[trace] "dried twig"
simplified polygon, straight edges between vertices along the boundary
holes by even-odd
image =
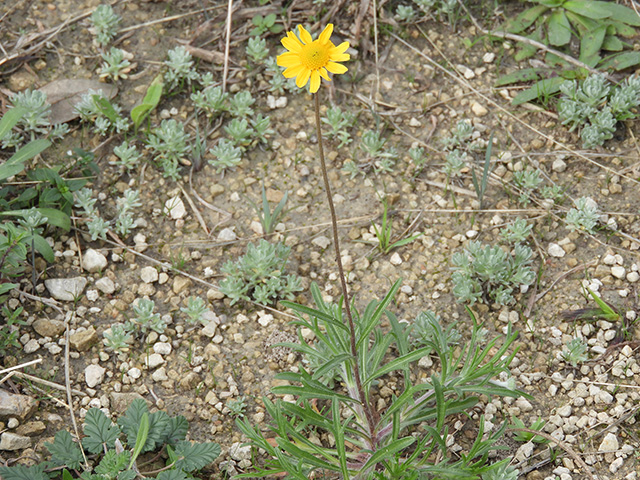
[[[65,386],[67,395],[67,399],[71,420],[77,440],[81,438],[73,408],[73,402],[70,379],[70,328],[69,324],[71,318],[75,319],[75,312],[71,312],[71,316],[65,316],[65,356],[64,360]],[[79,444],[86,467],[88,470],[89,466],[83,447],[79,441]]]
[[[535,435],[540,436],[556,444],[566,452],[580,467],[590,480],[596,480],[589,468],[579,455],[566,443],[554,437],[547,433],[537,430],[521,427],[510,427],[509,430],[526,432]]]

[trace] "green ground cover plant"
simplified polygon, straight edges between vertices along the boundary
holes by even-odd
[[[24,466],[0,467],[0,475],[6,480],[42,480],[79,478],[83,480],[129,480],[151,478],[159,480],[186,480],[193,477],[192,473],[210,464],[220,453],[220,446],[212,442],[196,443],[186,440],[189,422],[182,416],[171,417],[163,411],[151,412],[143,399],[135,399],[115,424],[98,408],[89,409],[84,420],[83,435],[81,443],[75,442],[68,431],[62,429],[56,433],[54,441],[45,443],[45,448],[50,452],[50,459],[30,467]],[[163,459],[165,466],[155,470],[144,470],[152,456]]]

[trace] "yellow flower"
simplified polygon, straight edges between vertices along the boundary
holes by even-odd
[[[350,44],[346,41],[336,47],[330,40],[334,25],[328,24],[317,40],[313,40],[309,32],[300,25],[298,26],[299,40],[293,31],[289,31],[286,37],[281,40],[282,45],[289,51],[277,56],[277,64],[282,67],[286,67],[282,74],[287,78],[296,77],[296,85],[300,88],[304,87],[310,79],[310,92],[314,93],[318,91],[321,82],[320,77],[330,81],[327,71],[336,74],[344,74],[348,69],[339,63],[350,59],[350,55],[345,53]]]

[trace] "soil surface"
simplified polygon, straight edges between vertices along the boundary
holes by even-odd
[[[431,310],[465,335],[472,322],[452,292],[451,257],[471,240],[502,245],[499,230],[517,218],[525,218],[534,228],[526,243],[533,249],[537,283],[518,292],[510,306],[475,303],[471,308],[492,337],[503,336],[510,321],[520,333],[510,375],[533,400],[485,399],[453,433],[456,443],[467,446],[466,430],[475,432],[481,414],[497,429],[505,418],[516,417],[529,427],[538,417],[547,422],[543,430],[576,451],[601,479],[637,479],[640,436],[636,422],[640,399],[639,330],[633,325],[637,309],[640,164],[637,123],[620,124],[615,137],[596,150],[582,150],[579,135],[561,126],[552,107],[510,105],[517,88],[493,88],[497,78],[524,66],[513,61],[511,42],[490,42],[463,16],[453,24],[432,18],[409,26],[394,26],[389,14],[380,19],[377,51],[370,14],[357,31],[359,2],[350,2],[340,15],[306,2],[293,2],[282,18],[287,29],[304,22],[316,36],[326,11],[335,25],[334,42],[351,41],[349,72],[320,87],[323,115],[334,104],[355,115],[354,125],[346,128],[353,142],[341,146],[336,138],[324,138],[340,229],[342,255],[357,306],[382,297],[398,277],[404,284],[392,307],[398,318],[410,322],[422,311]],[[244,53],[255,14],[281,13],[281,3],[235,2],[226,85],[228,92],[251,91],[255,112],[270,117],[272,131],[266,144],[251,145],[238,167],[220,173],[206,162],[198,166],[192,154],[184,159],[177,182],[163,177],[147,150],[140,166],[127,173],[113,165],[113,147],[122,143],[124,135],[99,136],[86,124],[71,120],[71,133],[39,161],[55,164],[73,147],[94,151],[100,173],[89,181],[104,219],[114,218],[117,198],[128,188],[140,190],[142,206],[135,210],[137,225],[130,237],[91,241],[80,212],[70,233],[54,235],[55,264],[36,263],[40,296],[50,298],[44,280],[83,277],[88,281],[78,301],[50,305],[15,294],[7,303],[12,308],[23,305],[25,325],[20,327],[21,348],[5,351],[0,369],[41,358],[41,362],[22,371],[64,386],[64,331],[53,327],[68,320],[73,341],[69,361],[75,414],[81,418],[92,405],[118,416],[135,395],[172,415],[183,414],[190,422],[189,439],[219,442],[223,452],[203,478],[220,478],[245,471],[252,457],[237,447],[245,440],[236,427],[232,408],[245,401],[244,416],[266,429],[269,419],[262,404],[278,373],[296,368],[302,358],[272,343],[298,340],[290,312],[279,304],[268,307],[242,301],[233,305],[218,289],[224,263],[236,259],[264,235],[250,200],[259,204],[263,185],[272,207],[288,192],[288,211],[268,240],[292,247],[286,270],[301,277],[303,288],[295,300],[309,304],[308,286],[315,281],[327,299],[340,298],[328,209],[321,176],[312,97],[307,92],[270,92],[271,75]],[[116,2],[114,9],[123,18],[114,45],[131,53],[135,67],[117,86],[115,100],[127,113],[139,102],[153,78],[163,70],[168,49],[189,44],[199,72],[211,72],[216,82],[223,82],[227,1],[187,2]],[[97,79],[101,60],[87,21],[98,1],[16,1],[1,7],[0,42],[6,46],[32,34],[45,43],[27,56],[7,63],[0,79],[0,96],[5,106],[11,93],[65,79]],[[3,461],[42,459],[44,443],[70,424],[65,391],[14,378],[0,387],[38,399],[39,407],[31,417],[17,423],[4,419],[0,430],[27,432],[32,444],[28,449],[0,452]],[[525,451],[511,432],[497,458],[512,456],[524,479],[588,478],[563,448],[540,445]],[[141,298],[150,298],[169,325],[163,334],[150,333],[118,355],[103,348],[103,331],[134,316],[132,306]],[[196,116],[189,95],[196,85],[167,94],[149,118],[152,126],[169,117],[186,123],[189,134],[206,131],[208,148],[223,137],[228,117],[210,121]],[[444,172],[445,148],[442,142],[463,118],[473,124],[476,146],[460,175],[449,179]],[[595,234],[568,229],[565,219],[567,211],[584,195],[596,200],[601,217]],[[618,322],[566,319],[565,312],[595,306],[584,291],[588,286],[622,314]],[[387,199],[394,240],[420,232],[417,240],[384,254],[372,243],[383,212],[381,196]],[[359,146],[366,130],[378,130],[398,158],[387,172]],[[212,314],[209,326],[190,325],[181,311],[190,295],[206,299]],[[515,171],[538,170],[544,183],[524,202],[513,180]],[[481,203],[472,180],[473,164],[480,175],[489,136],[493,135],[491,172]],[[575,336],[586,340],[588,359],[573,366],[560,354]],[[471,10],[489,28],[502,23],[505,14],[485,4]],[[104,257],[107,265],[87,272],[85,260],[90,249]],[[271,55],[282,53],[279,34],[264,35]],[[102,366],[102,379],[87,386],[87,366]],[[410,147],[423,147],[426,162],[418,167],[408,154]],[[164,206],[179,199],[185,213],[172,215]],[[558,186],[556,200],[542,197],[542,188]],[[351,160],[361,169],[354,177],[343,169]],[[20,286],[31,292],[31,273]],[[428,379],[429,367],[425,361],[421,375]],[[39,320],[51,329],[34,328]],[[385,380],[393,390],[395,378]]]

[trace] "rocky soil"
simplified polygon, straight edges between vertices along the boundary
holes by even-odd
[[[402,36],[380,35],[380,63],[376,66],[368,40],[356,46],[351,24],[334,19],[337,34],[355,44],[350,72],[320,90],[325,110],[334,103],[357,114],[352,144],[341,147],[331,139],[326,146],[341,231],[342,257],[358,304],[382,297],[396,278],[403,277],[403,286],[392,308],[399,318],[411,322],[420,311],[433,310],[464,333],[471,320],[452,294],[450,257],[472,239],[496,244],[499,229],[519,216],[535,225],[530,240],[540,281],[520,293],[512,306],[474,304],[473,310],[492,336],[503,335],[510,321],[520,332],[511,373],[533,400],[489,399],[452,428],[454,451],[465,444],[466,429],[474,429],[480,414],[496,429],[505,418],[516,417],[529,426],[539,417],[547,422],[543,431],[576,451],[600,479],[638,479],[640,436],[636,421],[640,403],[640,330],[635,326],[639,273],[638,125],[621,125],[617,136],[596,151],[581,151],[579,137],[560,125],[552,111],[511,107],[510,100],[518,90],[493,88],[497,77],[518,68],[509,55],[513,45],[477,41],[477,30],[462,18],[454,27],[434,20],[402,29]],[[15,294],[7,306],[25,308],[19,339],[22,348],[4,352],[0,370],[38,359],[0,387],[0,456],[3,461],[37,461],[57,430],[71,426],[64,387],[68,360],[75,414],[81,418],[89,407],[99,407],[117,417],[135,397],[190,420],[190,439],[219,442],[223,453],[207,474],[210,479],[243,471],[252,463],[251,451],[234,424],[233,402],[245,401],[244,415],[265,428],[268,422],[261,398],[277,383],[275,373],[296,369],[301,358],[274,343],[297,340],[289,311],[242,302],[232,306],[218,288],[222,264],[245,253],[247,244],[262,238],[262,226],[246,198],[259,201],[263,184],[273,205],[288,191],[290,211],[268,241],[282,241],[293,249],[287,269],[301,277],[304,289],[296,299],[307,304],[309,283],[317,282],[326,298],[337,299],[340,293],[319,166],[312,100],[306,93],[269,93],[267,78],[248,64],[244,51],[253,3],[237,10],[230,60],[229,92],[249,89],[256,100],[255,111],[270,116],[273,130],[268,146],[251,149],[238,168],[223,175],[207,164],[199,171],[185,164],[180,181],[168,181],[150,163],[128,176],[109,164],[112,146],[122,140],[95,136],[76,121],[60,152],[75,145],[95,150],[101,174],[91,182],[106,213],[115,209],[114,196],[129,188],[140,189],[143,206],[136,210],[137,229],[120,244],[114,240],[91,241],[80,218],[71,232],[54,237],[55,264],[37,264],[40,296],[56,301],[40,302]],[[138,66],[128,79],[118,83],[117,102],[129,111],[161,68],[167,50],[186,40],[213,55],[200,57],[199,68],[221,79],[226,2],[120,2],[115,8],[124,18],[119,46],[131,52]],[[0,78],[2,95],[62,78],[96,78],[98,60],[85,17],[63,29],[33,58]],[[481,209],[468,171],[447,187],[441,138],[447,137],[460,119],[470,119],[483,146],[494,133],[492,173]],[[25,31],[43,31],[94,7],[98,2],[34,1],[1,6],[3,43]],[[527,480],[588,478],[563,448],[513,441],[509,433],[506,450]],[[141,298],[152,298],[168,327],[163,334],[151,332],[122,354],[106,351],[101,334],[113,324],[132,318],[132,306]],[[351,177],[340,169],[347,161],[365,162],[359,144],[362,133],[378,126],[400,156],[392,172]],[[374,238],[371,222],[380,223],[382,193],[392,202],[394,232],[423,233],[415,242],[383,255],[366,242]],[[559,185],[567,196],[560,205],[534,195],[528,204],[519,204],[512,174],[527,167],[541,170],[546,185]],[[582,195],[596,199],[604,227],[594,235],[568,230],[564,214]],[[584,294],[586,286],[623,313],[620,322],[566,319],[563,313],[594,305]],[[164,99],[151,122],[167,117],[193,123],[193,107],[186,92]],[[206,299],[211,312],[203,326],[187,324],[180,309],[193,294]],[[566,343],[577,336],[588,343],[588,360],[574,367],[560,355]],[[420,173],[410,159],[407,150],[424,144],[428,160]],[[392,377],[380,392],[383,403],[389,401],[395,385]],[[282,51],[276,34],[267,38],[272,56]],[[306,20],[300,10],[294,10],[293,24]],[[427,373],[434,363],[425,358],[420,367]],[[209,138],[210,143],[224,134],[218,129]],[[64,359],[68,334],[69,359]]]

